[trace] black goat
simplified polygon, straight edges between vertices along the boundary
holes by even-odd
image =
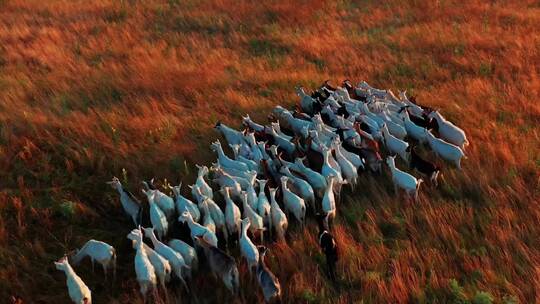
[[[339,258],[339,254],[337,244],[334,238],[330,232],[326,228],[324,223],[325,216],[319,213],[316,214],[319,227],[319,245],[321,249],[325,255],[329,274],[331,280],[335,282],[336,280],[336,264]]]
[[[421,127],[425,128],[429,130],[433,130],[434,129],[438,131],[438,125],[435,119],[429,118],[428,118],[426,114],[422,114],[422,117],[414,115],[408,111],[409,106],[404,106],[397,112],[399,113],[403,112],[405,109],[408,113],[411,121],[417,125]]]
[[[423,159],[417,154],[413,145],[410,145],[406,150],[410,155],[410,168],[415,169],[429,177],[431,182],[436,186],[438,186],[438,176],[440,172],[440,168],[435,164]]]

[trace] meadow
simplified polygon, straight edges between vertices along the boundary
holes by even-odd
[[[54,268],[53,261],[92,238],[103,240],[117,247],[119,258],[118,278],[114,284],[104,283],[99,266],[93,275],[88,262],[75,269],[93,291],[94,303],[141,303],[133,265],[133,251],[126,237],[133,225],[123,214],[116,192],[104,183],[114,175],[127,182],[128,188],[142,199],[140,180],[154,177],[187,184],[194,180],[195,163],[208,164],[214,157],[208,145],[220,135],[212,128],[218,120],[238,128],[245,112],[258,122],[266,122],[266,115],[275,105],[294,106],[298,99],[293,90],[297,84],[313,89],[329,78],[336,84],[349,77],[354,83],[364,80],[376,87],[403,90],[417,96],[418,102],[440,109],[445,116],[465,130],[470,142],[462,172],[444,165],[444,180],[438,188],[423,187],[418,204],[406,204],[394,195],[388,172],[381,177],[362,174],[360,186],[339,205],[335,233],[343,256],[338,264],[339,284],[332,286],[323,273],[324,257],[318,250],[314,222],[303,230],[293,225],[288,243],[271,244],[268,262],[282,283],[284,303],[536,303],[540,302],[540,7],[538,1],[453,1],[449,0],[369,1],[282,1],[178,0],[160,1],[0,0],[0,303],[18,297],[25,303],[69,303],[64,275]],[[255,280],[250,280],[242,261],[241,286],[246,290],[239,299],[232,299],[220,282],[201,274],[194,281],[193,303],[257,303],[263,299]],[[187,302],[189,296],[171,288],[171,298]]]

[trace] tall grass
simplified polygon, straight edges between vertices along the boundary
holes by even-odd
[[[259,3],[248,1],[62,1],[0,0],[0,233],[0,298],[16,295],[28,302],[64,303],[68,299],[62,274],[55,270],[51,261],[93,237],[112,243],[119,251],[119,279],[114,287],[101,283],[101,273],[92,274],[87,266],[76,269],[94,291],[95,302],[131,302],[137,295],[131,249],[125,237],[131,226],[122,213],[115,193],[103,183],[126,169],[130,189],[138,194],[139,180],[154,176],[176,182],[193,180],[193,164],[211,161],[208,143],[218,135],[211,129],[217,120],[236,126],[243,112],[262,122],[273,104],[292,105],[296,100],[293,87],[298,84],[312,87],[327,79],[365,79],[374,86],[412,91],[423,104],[441,108],[443,114],[465,129],[471,141],[462,173],[445,166],[441,189],[423,188],[420,204],[406,205],[392,194],[387,175],[378,179],[363,175],[360,188],[339,206],[339,218],[335,233],[344,255],[339,264],[340,284],[335,288],[325,279],[323,258],[317,249],[313,222],[303,231],[294,227],[289,242],[271,245],[269,263],[282,282],[285,302],[344,303],[355,302],[382,303],[471,301],[477,303],[515,301],[530,303],[538,300],[540,256],[539,224],[540,118],[538,66],[540,50],[540,7],[532,1],[495,2],[469,1],[304,1],[294,4],[284,1]],[[213,293],[194,293],[197,301],[217,302],[228,297],[220,282],[200,276],[194,283],[212,287]],[[251,303],[262,299],[260,293],[247,292],[236,302]],[[242,285],[258,291],[242,265]]]

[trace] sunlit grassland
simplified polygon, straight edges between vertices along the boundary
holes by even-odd
[[[19,294],[26,302],[61,303],[68,301],[64,278],[51,262],[92,237],[112,243],[119,251],[118,279],[113,287],[103,283],[100,270],[93,274],[87,264],[76,269],[93,291],[94,302],[127,302],[138,296],[132,251],[125,235],[132,228],[123,215],[115,192],[104,183],[114,175],[121,177],[124,167],[129,188],[138,195],[139,181],[154,176],[185,184],[192,182],[196,163],[209,163],[213,157],[208,144],[219,135],[212,129],[218,119],[237,128],[243,113],[262,123],[274,105],[294,106],[294,85],[314,88],[325,80],[365,80],[375,87],[407,90],[423,103],[440,109],[445,116],[466,130],[471,143],[461,172],[444,165],[444,181],[438,189],[423,187],[419,204],[406,204],[394,195],[388,172],[377,178],[364,173],[358,188],[339,207],[336,235],[343,253],[339,266],[340,287],[333,287],[322,273],[324,258],[318,250],[313,222],[303,231],[293,225],[288,244],[272,244],[268,263],[282,281],[285,302],[342,303],[441,303],[465,301],[480,303],[491,296],[496,303],[537,302],[540,288],[540,175],[540,79],[540,7],[535,1],[384,1],[301,1],[295,4],[285,1],[258,2],[248,1],[44,1],[0,0],[0,299]],[[227,295],[220,282],[199,275],[193,284],[216,286],[212,293],[194,293],[197,300],[215,302]],[[259,291],[242,262],[242,286]],[[237,302],[251,303],[262,300],[260,293],[245,292]]]

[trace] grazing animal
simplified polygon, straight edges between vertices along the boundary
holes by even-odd
[[[259,253],[256,247],[248,236],[247,234],[250,224],[249,218],[244,218],[242,221],[242,229],[241,236],[239,242],[241,255],[246,259],[248,267],[250,274],[254,270],[258,263],[259,259]]]
[[[294,144],[290,142],[290,140],[280,135],[272,128],[267,128],[270,136],[271,135],[274,139],[274,143],[275,142],[277,146],[285,151],[288,157],[290,157],[294,154],[295,150],[296,149]]]
[[[386,125],[387,124],[383,125],[381,129],[383,141],[386,147],[390,153],[399,155],[404,161],[408,162],[407,151],[406,151],[409,146],[410,145],[406,142],[400,139],[395,137],[391,134],[390,133]]]
[[[339,165],[341,169],[342,174],[349,185],[354,189],[357,183],[358,175],[357,167],[342,153],[338,146],[340,146],[338,142],[334,141],[332,145],[336,160]]]
[[[142,182],[145,187],[147,191],[153,191],[155,196],[154,201],[160,209],[166,216],[168,220],[174,219],[175,211],[175,204],[173,199],[169,196],[157,189],[154,185],[154,179],[152,178],[149,182],[145,181]]]
[[[281,187],[283,195],[283,200],[285,208],[288,212],[291,212],[294,216],[300,223],[302,226],[304,223],[306,212],[306,208],[304,200],[292,192],[287,186],[288,177],[282,175],[281,180]]]
[[[196,237],[196,239],[199,245],[204,248],[205,254],[208,261],[211,269],[214,274],[220,277],[225,285],[232,294],[238,294],[239,290],[239,274],[238,270],[237,265],[233,257],[232,257],[222,250],[216,246],[212,244],[207,242],[204,238]]]
[[[266,195],[265,190],[266,185],[267,181],[265,180],[257,180],[259,184],[259,191],[257,203],[257,212],[263,219],[265,226],[270,227],[270,212],[271,208],[270,203]]]
[[[301,87],[296,87],[296,93],[301,99],[299,103],[302,110],[303,111],[311,115],[315,114],[316,106],[318,104],[317,100],[305,93],[304,89]]]
[[[360,148],[358,151],[360,157],[365,160],[367,166],[373,173],[377,173],[380,174],[382,170],[382,159],[380,155],[376,150],[369,148]]]
[[[280,172],[289,178],[289,182],[291,182],[291,190],[300,197],[302,197],[307,204],[314,210],[316,209],[315,202],[315,196],[313,188],[307,181],[292,174],[290,170],[288,165],[285,165],[280,168]]]
[[[203,166],[197,165],[196,166],[198,169],[197,178],[195,184],[200,190],[202,194],[211,199],[213,199],[213,193],[212,189],[207,183],[204,178],[207,174],[208,175],[209,171],[207,166]]]
[[[113,277],[117,276],[116,275],[116,250],[110,245],[104,242],[91,239],[83,245],[81,249],[76,251],[75,255],[72,258],[73,265],[77,266],[84,258],[88,256],[90,258],[92,266],[92,270],[94,270],[94,261],[96,261],[102,265],[105,276],[107,278],[107,272],[108,268],[112,266],[113,270]]]
[[[242,188],[239,182],[231,176],[223,171],[222,168],[218,167],[212,167],[211,169],[213,170],[214,174],[214,179],[213,181],[217,183],[220,187],[221,188],[227,187],[230,188],[230,193],[232,197],[240,199],[241,197]]]
[[[321,170],[321,174],[326,178],[331,175],[333,175],[337,178],[338,182],[343,182],[343,179],[341,173],[340,166],[338,165],[336,166],[340,169],[336,169],[331,163],[331,158],[334,162],[335,161],[332,156],[331,151],[330,149],[325,146],[321,145],[320,147],[322,151],[324,159],[324,163]]]
[[[281,209],[276,200],[276,194],[277,188],[270,188],[271,210],[271,226],[276,232],[278,240],[285,240],[285,234],[288,227],[288,222],[287,218],[285,214]]]
[[[242,193],[242,197],[244,217],[249,218],[250,222],[250,230],[254,236],[258,234],[260,235],[261,244],[263,242],[264,234],[264,230],[265,230],[263,218],[248,204],[248,198],[247,194],[244,190]]]
[[[245,117],[242,117],[243,121],[243,124],[247,127],[248,127],[257,132],[263,132],[265,128],[262,125],[255,123],[250,117],[247,113]]]
[[[197,205],[190,200],[183,196],[180,191],[181,189],[182,183],[180,182],[181,183],[177,186],[171,187],[170,184],[168,185],[172,190],[176,198],[176,199],[175,203],[178,214],[182,214],[184,212],[189,212],[195,221],[198,222],[200,218],[200,211]]]
[[[328,271],[330,279],[335,282],[336,280],[336,264],[339,258],[339,252],[337,244],[333,236],[327,229],[324,224],[325,220],[325,216],[321,214],[316,215],[319,228],[318,240],[319,245],[323,253],[325,254]]]
[[[461,158],[466,158],[462,150],[457,146],[435,137],[432,133],[426,130],[426,137],[430,147],[438,156],[446,160],[455,164],[455,166],[461,170]]]
[[[281,302],[281,287],[278,278],[274,275],[266,264],[264,259],[268,251],[268,248],[264,246],[258,246],[257,248],[259,252],[259,259],[256,270],[257,278],[259,284],[263,291],[264,298],[266,303],[277,302]]]
[[[322,198],[327,184],[324,176],[308,167],[304,165],[302,159],[298,158],[295,161],[294,166],[289,167],[294,171],[300,173],[304,177],[305,177],[309,184],[312,186],[317,197]]]
[[[216,235],[206,227],[199,224],[194,221],[189,212],[184,212],[179,216],[178,220],[183,223],[187,223],[190,229],[190,233],[194,242],[197,237],[203,237],[206,241],[214,246],[218,246],[218,240]]]
[[[411,169],[415,169],[422,173],[430,178],[430,182],[437,186],[438,186],[438,176],[440,172],[440,168],[436,165],[422,158],[417,153],[414,146],[409,146],[407,149],[407,153],[409,154],[410,166]]]
[[[166,291],[166,287],[165,284],[169,282],[171,277],[172,269],[169,261],[156,252],[150,247],[143,242],[143,249],[147,255],[149,260],[154,268],[157,277],[163,290]],[[130,233],[128,234],[127,238],[132,240],[133,249],[137,249],[139,238],[138,234],[142,235],[140,230],[135,229]]]
[[[248,186],[246,190],[246,192],[248,196],[248,202],[251,208],[255,210],[257,210],[258,199],[257,194],[255,190],[255,184],[257,176],[257,173],[254,171],[250,171],[252,172],[248,172]]]
[[[154,233],[154,228],[143,228],[144,234],[146,237],[150,238],[156,252],[168,260],[171,266],[172,270],[176,277],[180,279],[186,289],[189,290],[183,274],[184,270],[190,268],[186,264],[184,260],[182,255],[171,248],[157,239]]]
[[[211,144],[211,150],[217,153],[218,157],[219,163],[221,166],[230,168],[245,172],[249,170],[249,168],[245,163],[231,159],[225,154],[222,148],[221,144],[219,140],[217,140]]]
[[[424,109],[420,106],[415,103],[416,102],[415,98],[411,97],[411,100],[408,99],[406,95],[406,91],[400,91],[399,94],[402,102],[406,104],[407,105],[409,110],[411,111],[413,115],[415,115],[419,117],[424,113]],[[413,101],[414,99],[414,103]]]
[[[230,188],[226,187],[221,190],[224,197],[226,203],[225,210],[225,220],[229,237],[236,233],[239,237],[240,232],[241,218],[241,213],[239,208],[230,197]]]
[[[151,263],[144,247],[142,232],[139,229],[139,233],[135,234],[136,236],[136,253],[134,261],[135,267],[136,276],[140,287],[140,291],[143,297],[143,302],[147,303],[146,302],[147,292],[150,290],[155,293],[156,288],[157,284],[157,278],[154,266]],[[129,234],[127,238],[130,238]]]
[[[336,215],[336,206],[333,188],[333,184],[336,177],[332,175],[327,178],[327,182],[328,186],[325,192],[324,196],[322,200],[322,211],[324,212],[325,216],[325,220],[327,225],[330,226],[330,222],[332,222]]]
[[[239,154],[240,149],[240,145],[230,145],[230,146],[232,150],[236,161],[239,161],[246,164],[250,170],[259,171],[260,171],[260,169],[258,164],[259,163],[254,160],[245,158],[245,157]],[[252,148],[253,153],[252,158],[256,160],[254,151],[258,151],[260,153],[258,146]]]
[[[398,187],[404,190],[408,197],[411,195],[413,195],[415,203],[418,198],[418,191],[420,184],[424,181],[421,179],[417,179],[410,174],[400,170],[395,166],[395,156],[388,156],[386,161],[391,171],[392,175],[392,180],[394,184],[395,193],[398,194]]]
[[[340,139],[336,139],[334,143],[335,152],[337,158],[341,157],[341,156],[337,154],[340,154],[348,160],[356,169],[356,173],[360,169],[364,170],[365,168],[364,163],[359,155],[355,153],[349,151],[345,149]]]
[[[157,190],[146,190],[142,189],[142,191],[147,197],[150,208],[150,221],[158,236],[161,240],[167,234],[168,230],[168,222],[166,217],[163,212],[155,202],[156,194]]]
[[[117,177],[113,177],[111,181],[106,183],[117,189],[120,195],[120,201],[125,213],[129,215],[132,219],[136,227],[141,224],[142,216],[142,207],[140,201],[130,192],[124,189],[120,181]]]
[[[404,123],[403,121],[398,119],[399,118],[392,119],[387,112],[383,111],[380,115],[384,120],[390,134],[399,139],[404,140],[407,135],[407,131],[404,127]]]
[[[424,128],[417,125],[413,122],[411,120],[407,111],[403,111],[402,113],[403,117],[404,125],[407,132],[408,136],[414,139],[420,143],[425,143],[427,139],[425,133],[427,129]]]
[[[242,145],[246,143],[243,136],[242,132],[236,130],[218,121],[215,126],[214,128],[218,130],[223,136],[226,140],[228,144],[237,144],[242,146]]]
[[[203,211],[203,225],[213,232],[214,233],[216,233],[216,225],[209,211],[208,212],[208,207],[206,203],[204,201],[199,208]]]
[[[412,115],[409,111],[410,106],[403,106],[398,112],[398,113],[402,113],[403,111],[407,111],[410,119],[412,122],[421,127],[428,129],[432,129],[436,126],[433,122],[433,119],[428,117],[424,114],[421,115],[423,116],[417,116],[413,114]]]
[[[216,228],[222,231],[224,237],[227,238],[228,235],[225,222],[225,216],[223,212],[219,206],[211,199],[207,197],[203,197],[203,201],[201,202],[201,206],[206,206],[212,219],[214,223]]]
[[[57,270],[60,270],[64,272],[66,276],[66,280],[68,288],[68,292],[71,299],[74,303],[79,304],[91,304],[92,300],[91,295],[91,291],[88,287],[82,280],[75,272],[70,265],[66,255],[62,258],[54,263]]]
[[[467,139],[464,131],[449,121],[444,118],[438,111],[433,111],[427,116],[436,120],[438,127],[438,131],[441,138],[446,141],[459,147],[463,150],[467,146],[469,145],[469,141]]]
[[[192,278],[192,273],[198,269],[198,257],[196,252],[194,248],[188,244],[181,240],[177,239],[171,239],[168,243],[169,247],[176,251],[180,253],[184,259],[185,264],[190,268],[186,268],[187,277]]]

